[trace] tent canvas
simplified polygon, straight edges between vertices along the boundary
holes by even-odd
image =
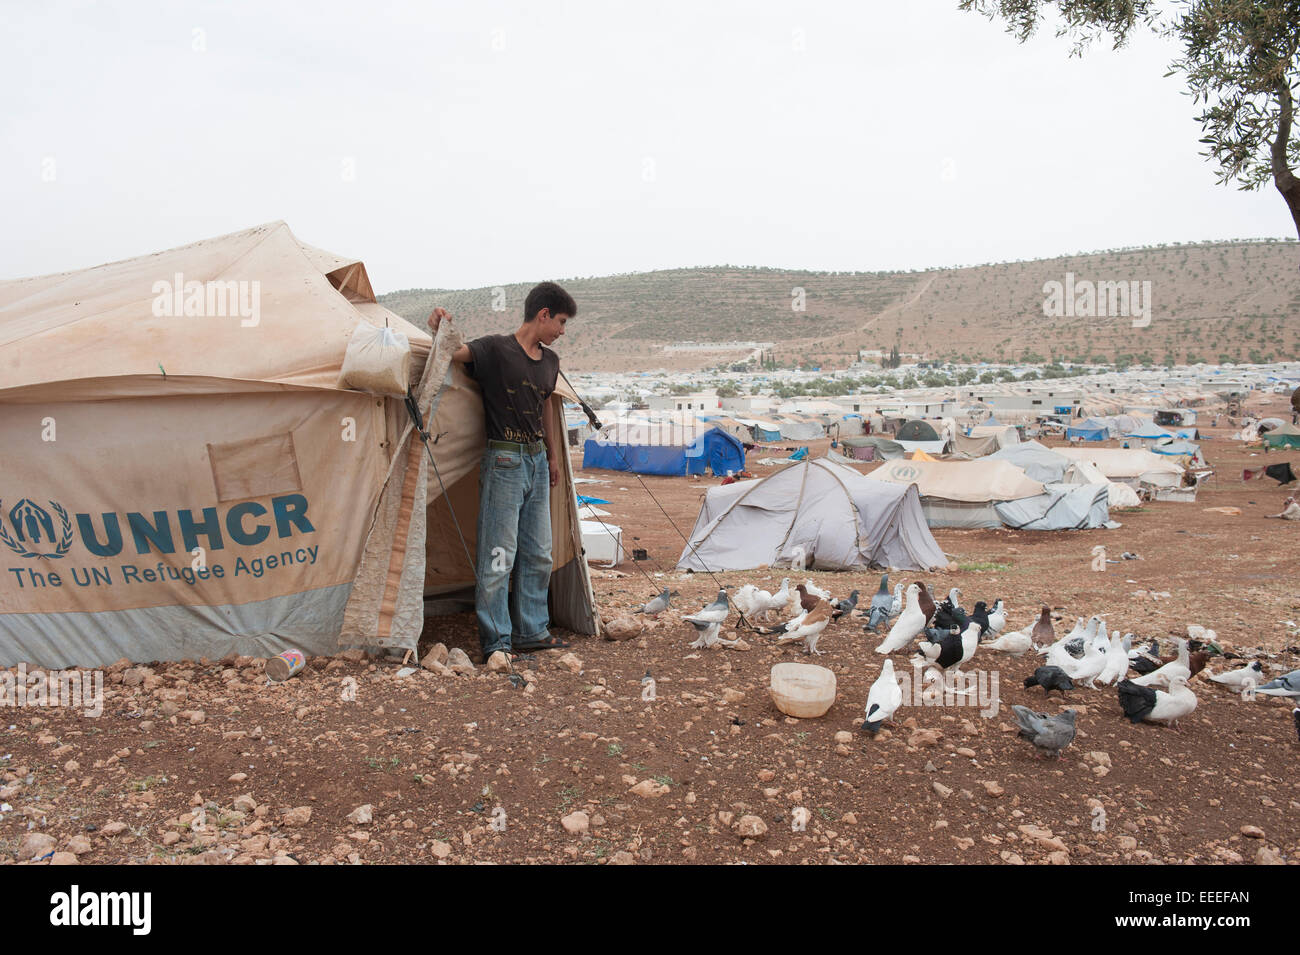
[[[1108,525],[1108,489],[1105,483],[1080,485],[1079,484],[1046,484],[1043,495],[995,504],[995,510],[1005,525],[1015,530],[1072,530],[1098,528]]]
[[[814,569],[833,570],[888,566],[912,570],[928,570],[947,565],[947,560],[926,525],[916,488],[872,481],[851,468],[823,457],[794,464],[765,478],[709,488],[678,569],[736,570],[785,565],[801,557]]]
[[[1036,496],[1043,494],[1043,485],[1027,477],[1023,470],[1007,462],[985,458],[967,462],[934,461],[926,462],[912,460],[888,462],[871,472],[870,478],[903,484],[916,483],[930,527],[1000,527],[1002,523],[993,505],[998,502]]]
[[[1072,441],[1103,441],[1110,437],[1111,429],[1107,423],[1094,418],[1089,419],[1077,425],[1070,426],[1067,430],[1067,438]]]
[[[716,426],[670,420],[644,423],[624,421],[608,425],[584,443],[583,467],[669,476],[704,474],[711,470],[716,477],[743,470],[745,466],[744,445],[739,439]]]
[[[1281,447],[1300,448],[1300,429],[1285,423],[1264,435],[1264,443],[1270,447]]]
[[[426,421],[434,421],[435,455],[473,552],[479,454],[484,446],[481,403],[474,384],[449,360],[460,333],[447,321],[436,340],[376,303],[363,263],[305,245],[280,222],[159,253],[73,272],[0,283],[0,364],[7,369],[0,400],[0,439],[8,450],[0,466],[0,538],[20,571],[0,581],[0,665],[96,666],[124,658],[142,661],[273,655],[293,647],[317,655],[353,645],[414,649],[424,625],[426,594],[472,586],[472,570],[448,520],[441,491],[400,399],[341,389],[339,377],[350,336],[363,319],[402,332],[411,341],[411,384]],[[598,630],[566,461],[563,479],[552,495],[553,570],[550,595],[553,623],[588,634]],[[157,289],[175,281],[200,292],[258,289],[260,315],[170,315]],[[563,434],[563,394],[547,404],[554,425]],[[42,441],[40,420],[57,420],[58,441]]]
[[[1181,484],[1184,469],[1170,459],[1143,449],[1096,448],[1092,449],[1062,447],[1059,452],[1072,460],[1090,461],[1109,480],[1122,482],[1134,487],[1141,483],[1157,486],[1176,486]]]
[[[874,460],[869,456],[860,456],[857,452],[861,449],[874,449],[874,459],[883,460],[891,460],[902,458],[905,453],[903,446],[888,438],[874,435],[857,437],[846,437],[841,443],[853,452],[852,456],[860,460]]]
[[[1060,482],[1071,463],[1071,459],[1035,441],[1028,441],[1013,445],[988,455],[988,460],[1003,460],[1023,469],[1028,477],[1042,483]]]
[[[1124,483],[1109,481],[1091,462],[1084,460],[1077,460],[1070,463],[1060,483],[1084,485],[1095,484],[1106,484],[1108,491],[1108,502],[1110,507],[1137,507],[1142,503],[1135,490]]]

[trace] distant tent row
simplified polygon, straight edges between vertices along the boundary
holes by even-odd
[[[744,470],[745,452],[741,440],[717,426],[694,427],[675,421],[653,422],[623,421],[608,425],[584,443],[583,467],[669,476],[702,475],[710,471],[717,477]]]

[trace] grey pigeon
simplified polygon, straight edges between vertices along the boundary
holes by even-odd
[[[841,616],[846,615],[851,615],[857,605],[859,596],[859,590],[853,589],[848,600],[836,600],[832,601],[832,619],[837,619]]]
[[[730,613],[730,603],[725,590],[720,588],[717,598],[712,602],[693,615],[681,618],[686,622],[697,624],[724,623]]]
[[[1257,693],[1270,696],[1289,697],[1300,697],[1300,668],[1257,687]]]
[[[655,617],[669,607],[671,602],[671,597],[675,592],[670,593],[669,589],[665,588],[660,594],[635,611],[651,617]]]
[[[1020,727],[1019,735],[1031,741],[1040,755],[1051,755],[1059,758],[1060,752],[1072,742],[1076,733],[1076,710],[1068,709],[1055,716],[1033,711],[1023,705],[1014,705],[1013,709]]]
[[[872,632],[876,631],[880,624],[888,620],[892,616],[893,598],[889,591],[888,572],[882,575],[879,589],[872,599],[869,608],[867,629]]]

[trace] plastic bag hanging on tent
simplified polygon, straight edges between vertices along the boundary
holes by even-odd
[[[408,337],[386,327],[379,328],[362,321],[354,330],[345,354],[339,382],[342,387],[372,394],[403,398],[408,390],[411,351]]]

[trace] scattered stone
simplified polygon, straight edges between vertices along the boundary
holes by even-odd
[[[768,834],[768,826],[760,817],[753,815],[743,815],[735,822],[734,829],[737,835],[746,839],[762,839]]]
[[[453,672],[461,675],[470,676],[476,673],[475,667],[463,649],[458,647],[450,650],[446,664],[447,668]]]
[[[363,825],[370,824],[373,820],[373,806],[370,804],[363,804],[355,809],[346,816],[347,821],[355,825]]]
[[[1259,839],[1265,838],[1264,830],[1254,825],[1245,825],[1240,828],[1240,834],[1248,838]]]
[[[590,818],[586,812],[578,810],[562,817],[561,823],[566,832],[572,835],[580,835],[586,833],[590,827]]]
[[[44,833],[36,832],[30,832],[23,835],[19,843],[16,858],[20,861],[24,861],[41,858],[54,850],[56,844],[54,838]]]
[[[657,798],[669,792],[669,787],[659,783],[652,779],[647,779],[639,782],[628,791],[632,794],[644,798]]]
[[[305,826],[309,823],[312,813],[312,808],[307,806],[301,806],[286,810],[282,816],[282,824],[291,828],[296,828]]]

